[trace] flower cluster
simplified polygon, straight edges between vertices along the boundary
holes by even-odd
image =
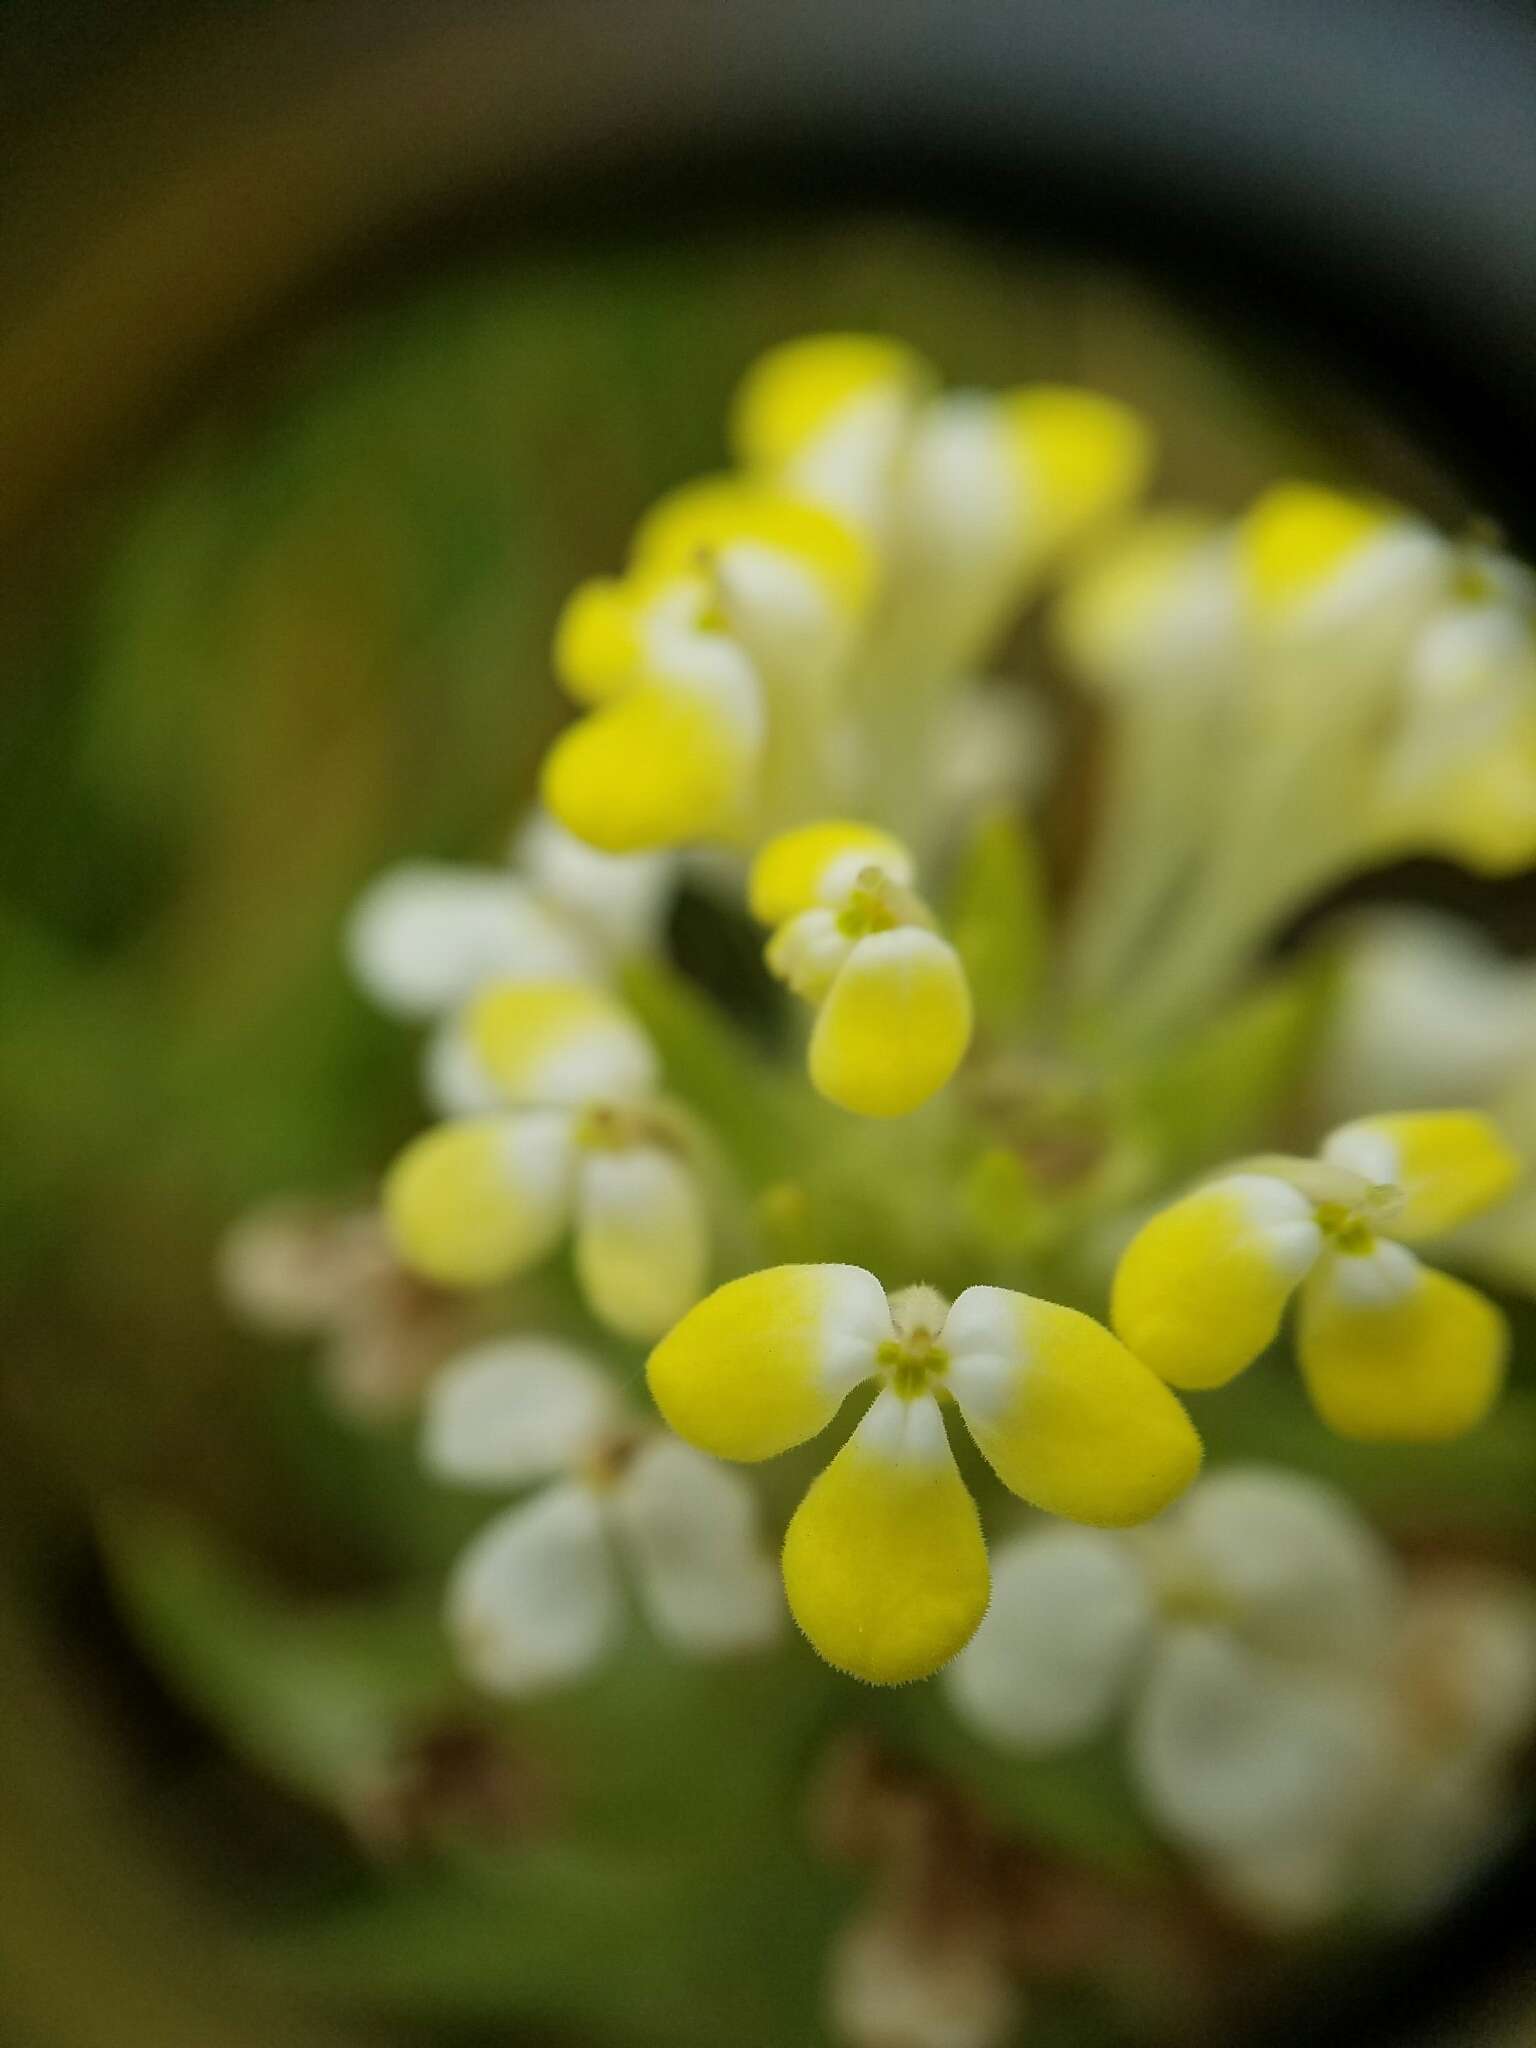
[[[1448,998],[1467,1058],[1429,1059],[1415,993],[1386,1003],[1418,1066],[1400,1094],[1362,1101],[1358,1077],[1395,1071],[1350,972],[1264,1007],[1267,941],[1312,893],[1369,862],[1431,849],[1490,873],[1536,861],[1536,583],[1488,545],[1451,541],[1405,510],[1306,483],[1278,484],[1235,520],[1137,504],[1151,468],[1151,433],[1118,401],[1051,385],[992,396],[946,393],[911,351],[880,339],[838,335],[780,347],[748,374],[733,415],[734,470],[677,489],[640,522],[622,573],[583,584],[558,620],[552,663],[579,710],[543,762],[540,814],[503,868],[401,867],[364,895],[348,934],[357,979],[388,1010],[430,1026],[425,1088],[436,1118],[385,1174],[381,1213],[399,1260],[434,1289],[488,1297],[569,1248],[590,1357],[496,1299],[519,1330],[454,1358],[426,1394],[428,1468],[463,1485],[543,1488],[490,1523],[455,1570],[447,1608],[463,1663],[487,1688],[517,1695],[591,1672],[616,1636],[626,1575],[659,1638],[701,1657],[773,1646],[781,1607],[749,1479],[717,1463],[774,1460],[854,1411],[852,1428],[786,1522],[781,1567],[790,1613],[823,1660],[875,1685],[920,1680],[946,1665],[955,1711],[992,1742],[1024,1754],[1085,1740],[1122,1716],[1146,1806],[1221,1887],[1269,1912],[1342,1897],[1408,1811],[1406,1783],[1483,1789],[1536,1708],[1512,1679],[1493,1735],[1479,1681],[1433,1761],[1404,1676],[1423,1631],[1463,1629],[1523,1670],[1535,1658],[1521,1599],[1480,1589],[1443,1611],[1342,1497],[1303,1475],[1221,1463],[1221,1402],[1201,1411],[1213,1457],[1180,1397],[1223,1388],[1275,1342],[1297,1294],[1296,1354],[1316,1418],[1342,1438],[1429,1445],[1469,1432],[1492,1411],[1507,1372],[1508,1330],[1494,1302],[1409,1247],[1436,1241],[1450,1266],[1522,1170],[1502,1125],[1520,1061],[1536,1075],[1528,991],[1474,1026]],[[1051,656],[1093,700],[1103,791],[1064,912],[1024,812],[1041,726],[1009,635],[1037,598]],[[794,1004],[761,1002],[756,1043],[639,993],[666,974],[665,917],[682,862],[722,920],[748,911]],[[646,1378],[666,1431],[623,1411],[599,1354],[608,1337],[650,1348]],[[1309,1157],[1251,1147],[1292,1137],[1325,1102],[1345,1118]],[[984,1522],[1018,1501],[1064,1524],[1002,1535],[989,1560]],[[977,1501],[956,1460],[952,1416],[1003,1487]]]
[[[1345,1498],[1322,1484],[1276,1468],[1232,1466],[1201,1481],[1175,1511],[1130,1535],[1048,1527],[1015,1536],[998,1553],[992,1609],[945,1679],[953,1711],[984,1740],[1016,1755],[1044,1755],[1092,1740],[1114,1719],[1125,1719],[1129,1760],[1140,1796],[1166,1833],[1205,1866],[1218,1886],[1269,1922],[1298,1923],[1337,1911],[1363,1889],[1408,1908],[1418,1887],[1446,1880],[1457,1830],[1488,1831],[1504,1766],[1536,1718],[1536,1598],[1523,1582],[1493,1573],[1443,1570],[1410,1578]]]

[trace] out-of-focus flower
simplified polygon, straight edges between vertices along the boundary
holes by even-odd
[[[1318,1092],[1325,1109],[1338,1118],[1392,1110],[1427,1109],[1450,1099],[1490,1109],[1523,1068],[1536,1069],[1536,965],[1506,958],[1476,927],[1445,913],[1396,904],[1351,915],[1338,929],[1338,989],[1319,1063]]]
[[[1017,1754],[1046,1754],[1091,1740],[1125,1712],[1129,1765],[1146,1806],[1173,1838],[1203,1858],[1283,1862],[1325,1828],[1361,1818],[1372,1808],[1381,1778],[1385,1718],[1379,1676],[1394,1625],[1398,1588],[1390,1555],[1341,1494],[1280,1469],[1233,1467],[1204,1479],[1170,1515],[1133,1534],[1048,1527],[1013,1538],[996,1552],[992,1606],[944,1681],[955,1711],[983,1739]]]
[[[1015,606],[1049,565],[1138,493],[1149,465],[1149,435],[1127,408],[1091,393],[1047,385],[999,395],[931,394],[932,374],[908,349],[874,337],[829,335],[775,349],[746,375],[733,414],[740,471],[682,487],[640,523],[625,574],[579,588],[556,631],[555,669],[586,713],[556,744],[545,765],[544,801],[569,829],[612,852],[714,839],[749,845],[808,816],[850,809],[900,817],[909,801],[928,827],[937,809],[932,764],[948,756],[947,716]]]
[[[1209,1867],[1209,1881],[1250,1916],[1281,1931],[1309,1925],[1357,1905],[1388,1919],[1418,1919],[1440,1905],[1511,1831],[1510,1776],[1514,1759],[1536,1729],[1536,1591],[1526,1580],[1484,1568],[1437,1566],[1411,1582],[1382,1677],[1386,1712],[1373,1796],[1363,1811],[1353,1800],[1314,1812],[1310,1830],[1296,1835],[1286,1852],[1219,1857]]]
[[[1536,580],[1526,568],[1485,548],[1463,550],[1450,588],[1409,649],[1396,713],[1378,771],[1379,836],[1385,850],[1439,851],[1483,873],[1502,874],[1527,866],[1536,854]]]
[[[953,1401],[981,1451],[1010,1490],[1048,1511],[1086,1522],[1126,1525],[1153,1516],[1188,1485],[1200,1463],[1200,1441],[1178,1401],[1100,1325],[1077,1311],[990,1286],[970,1287],[951,1305],[925,1285],[889,1297],[871,1273],[845,1264],[770,1268],[725,1285],[692,1310],[651,1354],[647,1373],[657,1405],[677,1434],[717,1456],[752,1462],[772,1456],[819,1433],[854,1387],[873,1380],[878,1392],[854,1432],[799,1505],[786,1536],[782,1566],[792,1613],[813,1645],[830,1663],[872,1683],[895,1684],[929,1675],[969,1640],[987,1606],[989,1569],[979,1519],[948,1442],[940,1399]]]
[[[609,981],[618,962],[655,947],[675,877],[675,862],[664,854],[610,856],[573,837],[545,813],[535,813],[516,834],[508,868],[422,861],[405,862],[384,871],[362,892],[349,919],[344,944],[356,983],[382,1008],[395,1016],[436,1025],[424,1054],[425,1090],[433,1105],[447,1115],[488,1107],[483,1080],[466,1059],[453,1015],[491,983],[519,980]]]
[[[595,1669],[614,1648],[624,1627],[623,1577],[630,1579],[652,1629],[676,1649],[697,1658],[733,1656],[770,1647],[782,1630],[782,1603],[771,1558],[762,1545],[754,1496],[740,1476],[628,1414],[608,1375],[581,1354],[552,1339],[528,1337],[492,1341],[463,1354],[435,1380],[426,1409],[423,1446],[428,1468],[455,1483],[499,1490],[538,1485],[539,1491],[493,1518],[463,1553],[446,1595],[449,1624],[461,1660],[475,1680],[497,1694],[522,1695],[575,1682]]]
[[[1501,1200],[1519,1176],[1519,1160],[1488,1117],[1469,1111],[1426,1111],[1358,1119],[1332,1132],[1314,1161],[1270,1155],[1207,1182],[1154,1216],[1128,1245],[1112,1283],[1112,1321],[1123,1341],[1171,1384],[1187,1389],[1223,1386],[1272,1342],[1290,1294],[1302,1286],[1298,1352],[1308,1391],[1322,1419],[1346,1436],[1385,1440],[1435,1440],[1460,1434],[1485,1417],[1501,1390],[1507,1346],[1505,1321],[1492,1303],[1465,1283],[1422,1265],[1406,1244],[1436,1237]]]
[[[605,979],[614,962],[655,943],[675,865],[662,855],[611,857],[576,839],[545,814],[535,814],[517,834],[508,868],[408,861],[381,873],[356,901],[345,936],[348,957],[358,984],[381,1008],[409,1020],[432,1021],[461,1006],[488,983],[518,979]]]
[[[379,1422],[411,1409],[434,1372],[473,1332],[473,1318],[461,1297],[430,1286],[400,1265],[378,1212],[303,1201],[281,1200],[265,1204],[240,1218],[226,1234],[219,1249],[219,1276],[227,1301],[252,1326],[278,1338],[319,1338],[321,1378],[337,1407],[358,1421]]]
[[[793,830],[770,841],[754,862],[749,889],[752,912],[775,931],[766,953],[771,970],[818,1009],[808,1055],[811,1079],[826,1098],[855,1113],[884,1117],[908,1114],[949,1081],[970,1042],[973,1008],[963,969],[953,947],[935,930],[932,914],[913,890],[914,862],[903,844],[876,827],[831,820]]]
[[[1443,914],[1398,906],[1351,916],[1341,933],[1338,999],[1319,1062],[1317,1092],[1325,1109],[1340,1116],[1458,1099],[1490,1112],[1524,1162],[1536,1159],[1536,966],[1505,957],[1473,927]],[[1455,1228],[1440,1247],[1447,1256],[1503,1285],[1536,1292],[1536,1189],[1527,1178],[1505,1202]]]
[[[446,1287],[484,1287],[506,1280],[540,1261],[573,1229],[577,1276],[594,1313],[616,1331],[638,1338],[656,1337],[698,1296],[707,1275],[709,1224],[679,1116],[656,1097],[657,1063],[651,1044],[634,1020],[611,997],[585,984],[529,981],[482,990],[456,1027],[465,1056],[503,1108],[438,1124],[408,1145],[385,1177],[384,1208],[395,1241],[411,1269]]]

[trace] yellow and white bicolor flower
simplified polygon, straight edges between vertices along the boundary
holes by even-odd
[[[1343,1436],[1382,1441],[1435,1441],[1462,1434],[1488,1414],[1502,1386],[1507,1347],[1504,1317],[1479,1291],[1418,1261],[1408,1244],[1437,1236],[1501,1200],[1519,1176],[1519,1161],[1489,1118],[1472,1111],[1421,1111],[1360,1118],[1333,1131],[1314,1160],[1272,1156],[1212,1179],[1152,1217],[1122,1255],[1112,1289],[1112,1321],[1121,1338],[1162,1377],[1184,1390],[1220,1387],[1251,1363],[1273,1341],[1291,1293],[1302,1290],[1297,1346],[1305,1383],[1320,1417]]]
[[[1047,566],[1139,492],[1149,465],[1149,434],[1130,409],[1095,393],[1048,385],[995,394],[933,394],[934,374],[908,348],[878,337],[829,334],[775,348],[746,374],[733,411],[737,471],[687,485],[663,499],[639,525],[624,573],[582,585],[568,604],[555,635],[554,665],[566,689],[588,712],[556,744],[545,763],[544,801],[573,832],[610,852],[712,839],[736,844],[889,782],[893,756],[908,781],[941,743],[940,711],[988,652],[1009,611]]]
[[[1234,654],[1242,606],[1236,547],[1231,528],[1204,511],[1174,505],[1158,507],[1115,531],[1066,580],[1050,615],[1053,641],[1083,684],[1110,703],[1145,696],[1207,694],[1218,674],[1225,677]]]
[[[1338,994],[1316,1072],[1321,1100],[1336,1116],[1378,1111],[1389,1102],[1413,1108],[1451,1099],[1474,1104],[1491,1114],[1523,1160],[1536,1158],[1536,969],[1529,961],[1508,958],[1478,928],[1442,913],[1397,906],[1352,915],[1344,925],[1338,950]],[[1507,1201],[1457,1227],[1446,1244],[1457,1263],[1504,1286],[1536,1293],[1536,1190],[1527,1178]]]
[[[975,1631],[988,1601],[988,1563],[980,1520],[949,1446],[943,1409],[952,1404],[1005,1486],[1047,1512],[1090,1523],[1123,1526],[1153,1517],[1187,1486],[1200,1465],[1200,1442],[1179,1401],[1100,1324],[1074,1310],[991,1286],[969,1287],[951,1305],[926,1285],[888,1296],[876,1277],[859,1267],[830,1264],[774,1267],[728,1283],[699,1303],[651,1353],[647,1377],[659,1410],[679,1436],[716,1456],[743,1461],[764,1460],[809,1439],[829,1423],[853,1388],[873,1383],[875,1396],[850,1438],[801,1501],[786,1534],[782,1566],[791,1612],[826,1661],[870,1683],[893,1684],[925,1677],[952,1657]]]
[[[1133,1780],[1148,1811],[1173,1839],[1202,1858],[1286,1859],[1326,1830],[1362,1820],[1373,1808],[1381,1778],[1387,1718],[1382,1673],[1397,1621],[1401,1591],[1392,1557],[1344,1496],[1316,1481],[1275,1467],[1231,1467],[1204,1478],[1175,1509],[1144,1529],[1126,1532],[1044,1527],[1014,1536],[995,1551],[992,1605],[974,1638],[945,1675],[947,1695],[958,1717],[985,1742],[1014,1755],[1042,1756],[1090,1742],[1121,1722]]]
[[[1000,392],[937,392],[935,370],[906,346],[876,335],[832,334],[798,339],[770,351],[750,369],[738,393],[733,416],[733,441],[744,466],[838,512],[901,565],[946,563],[961,576],[1034,567],[1123,509],[1143,488],[1151,463],[1150,430],[1130,408],[1100,393],[1046,383]]]
[[[497,984],[476,997],[457,1023],[463,1052],[500,1106],[434,1126],[407,1146],[385,1177],[384,1213],[403,1261],[421,1276],[446,1287],[481,1288],[510,1279],[545,1258],[571,1231],[578,1279],[594,1315],[619,1333],[644,1341],[664,1330],[698,1297],[708,1272],[709,1234],[704,1205],[679,1119],[657,1098],[658,1062],[649,1040],[625,1010],[604,992],[575,982]]]
[[[973,1021],[970,991],[957,952],[935,928],[932,914],[913,890],[914,861],[900,841],[875,827],[837,819],[799,828],[772,839],[758,854],[750,874],[749,901],[755,917],[774,929],[765,954],[772,972],[817,1009],[809,1049],[809,1071],[815,1087],[832,1102],[854,1113],[874,1117],[904,1116],[930,1099],[951,1079],[970,1042]]]
[[[749,825],[767,727],[761,680],[744,650],[721,626],[709,581],[700,573],[643,575],[595,593],[589,586],[577,592],[557,639],[557,665],[570,692],[593,707],[558,738],[544,759],[540,789],[544,805],[569,831],[602,851],[618,855],[709,839],[734,841]]]
[[[1525,567],[1487,549],[1464,549],[1451,588],[1415,638],[1408,652],[1393,724],[1384,744],[1379,768],[1379,835],[1386,850],[1438,850],[1481,873],[1502,874],[1522,869],[1536,859],[1536,580]]]
[[[548,808],[580,837],[611,852],[741,836],[798,762],[812,778],[821,772],[819,751],[830,739],[828,691],[848,656],[875,593],[875,562],[863,539],[831,511],[764,481],[725,476],[685,486],[658,503],[638,527],[626,575],[585,584],[574,593],[557,628],[554,665],[570,695],[591,708],[550,750],[542,782]]]
[[[832,333],[796,339],[769,350],[750,367],[733,400],[731,431],[732,448],[744,469],[838,513],[859,531],[882,537],[901,464],[920,404],[935,379],[932,370],[915,351],[892,339],[853,333]]]
[[[451,1018],[474,994],[495,981],[608,981],[622,960],[655,947],[675,881],[675,861],[665,854],[607,856],[573,837],[546,814],[535,811],[514,836],[507,867],[409,860],[386,869],[361,893],[348,919],[343,943],[356,984],[385,1012],[405,1020],[438,1025],[423,1054],[427,1098],[443,1113],[463,1113],[490,1105],[483,1082],[466,1060]]]
[[[614,1649],[623,1631],[627,1579],[654,1633],[684,1655],[711,1659],[768,1649],[782,1634],[783,1606],[771,1555],[763,1546],[755,1497],[742,1478],[668,1434],[637,1422],[620,1398],[610,1376],[583,1354],[549,1337],[515,1337],[479,1344],[449,1363],[433,1383],[425,1407],[423,1450],[428,1469],[448,1482],[490,1490],[539,1489],[493,1518],[464,1551],[453,1572],[447,1596],[447,1619],[462,1664],[479,1685],[503,1695],[527,1695],[580,1681]]]
[[[1398,650],[1444,589],[1454,556],[1450,543],[1422,520],[1391,503],[1300,481],[1279,484],[1262,493],[1237,524],[1237,562],[1254,636],[1261,643],[1305,648],[1314,653],[1330,646],[1349,646],[1359,653]]]

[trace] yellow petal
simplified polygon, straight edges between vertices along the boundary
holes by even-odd
[[[872,1275],[857,1267],[828,1264],[778,1266],[731,1281],[691,1309],[652,1352],[647,1369],[652,1396],[666,1421],[679,1436],[716,1456],[748,1461],[770,1457],[816,1434],[832,1417],[848,1391],[874,1371],[878,1346],[893,1336],[885,1292]]]
[[[1099,1323],[1078,1311],[999,1288],[980,1286],[964,1290],[950,1310],[941,1336],[949,1361],[947,1384],[979,1448],[1011,1491],[1050,1513],[1097,1526],[1128,1526],[1157,1515],[1191,1483],[1202,1461],[1201,1440],[1179,1401],[1155,1375]]]
[[[789,556],[810,572],[833,607],[849,617],[862,616],[874,591],[875,561],[868,544],[844,521],[825,508],[768,485],[738,476],[721,476],[686,485],[662,498],[641,522],[634,544],[638,564],[661,575],[692,569],[700,559],[746,545]]]
[[[1479,874],[1499,876],[1522,871],[1536,861],[1536,721],[1524,720],[1491,745],[1486,753],[1448,774],[1410,814],[1402,837],[1443,851]]]
[[[972,1031],[972,1003],[964,972],[953,948],[938,935],[917,927],[905,927],[861,938],[836,977],[816,1017],[808,1056],[813,1084],[829,1100],[854,1113],[874,1117],[900,1117],[920,1107],[948,1082],[965,1054]]]
[[[564,827],[586,842],[608,853],[634,853],[704,838],[732,836],[740,826],[758,756],[759,740],[747,723],[710,695],[645,681],[568,728],[546,755],[541,780],[542,801]]]
[[[510,1103],[580,1103],[628,1099],[651,1091],[658,1077],[654,1050],[637,1024],[609,995],[588,985],[566,982],[503,983],[485,991],[471,1003],[459,1026],[464,1042],[479,1068]]]
[[[1289,1295],[1317,1256],[1322,1240],[1310,1203],[1286,1183],[1269,1175],[1239,1174],[1212,1181],[1153,1216],[1123,1253],[1112,1287],[1111,1322],[1125,1345],[1164,1379],[1180,1388],[1205,1389],[1223,1385],[1258,1357],[1274,1338]]]
[[[1240,559],[1259,617],[1274,621],[1300,608],[1384,536],[1400,517],[1392,508],[1303,482],[1278,485],[1260,496],[1239,527]]]
[[[937,1404],[929,1395],[909,1402],[883,1391],[848,1442],[811,1487],[789,1525],[782,1556],[790,1610],[812,1644],[830,1664],[872,1684],[898,1684],[929,1676],[963,1648],[981,1622],[988,1600],[988,1561],[977,1510],[956,1467]]]
[[[1486,1417],[1502,1387],[1508,1346],[1508,1329],[1499,1310],[1474,1288],[1424,1266],[1400,1245],[1379,1244],[1373,1256],[1336,1256],[1321,1266],[1303,1291],[1298,1350],[1306,1384],[1320,1417],[1342,1436],[1371,1441],[1430,1442],[1454,1438]]]
[[[1027,523],[1051,548],[1068,544],[1124,507],[1143,489],[1152,461],[1152,439],[1146,423],[1131,408],[1097,393],[1066,386],[1038,385],[1010,394],[1003,400],[1010,436],[1025,490]]]
[[[1066,583],[1052,615],[1053,636],[1075,669],[1094,684],[1116,688],[1154,668],[1177,612],[1177,594],[1186,587],[1192,565],[1207,553],[1217,522],[1207,514],[1171,506],[1150,514],[1100,552]]]
[[[830,334],[792,341],[768,351],[750,368],[735,397],[731,421],[733,445],[746,464],[774,469],[789,463],[856,401],[887,390],[917,392],[925,378],[920,359],[900,343],[879,337],[854,334]]]
[[[749,902],[754,916],[766,925],[777,926],[824,901],[822,890],[830,873],[840,874],[860,862],[875,865],[897,882],[910,883],[914,871],[911,855],[898,838],[872,825],[850,820],[828,820],[796,828],[778,835],[765,844],[754,859],[749,882]]]
[[[599,577],[580,584],[565,603],[556,626],[552,658],[556,677],[568,694],[583,704],[596,705],[619,694],[632,683],[641,660],[640,622],[634,589],[626,580]]]
[[[593,1152],[582,1162],[577,1189],[575,1255],[578,1278],[593,1313],[610,1328],[634,1340],[651,1341],[667,1330],[699,1299],[708,1270],[709,1230],[697,1182],[688,1164],[672,1152],[651,1144]]]
[[[1325,1160],[1359,1173],[1373,1183],[1395,1186],[1405,1199],[1403,1209],[1384,1224],[1393,1237],[1411,1241],[1441,1234],[1504,1199],[1521,1175],[1522,1162],[1491,1119],[1479,1112],[1456,1110],[1409,1112],[1360,1118],[1333,1131],[1321,1150]]]
[[[415,1272],[443,1286],[471,1288],[495,1284],[532,1265],[555,1246],[567,1221],[572,1167],[572,1136],[568,1117],[559,1111],[529,1111],[518,1115],[471,1118],[439,1125],[410,1143],[389,1169],[382,1191],[386,1223],[404,1263]]]

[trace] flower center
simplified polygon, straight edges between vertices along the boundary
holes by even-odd
[[[1346,1198],[1319,1201],[1315,1210],[1317,1223],[1337,1251],[1347,1256],[1366,1257],[1376,1249],[1378,1229],[1397,1214],[1403,1205],[1400,1189],[1388,1183],[1363,1183],[1358,1193],[1353,1192]]]
[[[913,891],[872,863],[862,868],[855,877],[836,916],[837,929],[843,937],[855,941],[873,934],[915,924],[931,928],[932,918],[923,902]]]
[[[949,1366],[949,1354],[940,1341],[949,1304],[935,1289],[918,1284],[891,1298],[890,1304],[895,1335],[878,1346],[875,1362],[884,1384],[905,1401],[940,1391]]]
[[[587,1104],[581,1111],[575,1124],[575,1141],[580,1149],[599,1152],[619,1152],[643,1145],[677,1147],[677,1133],[652,1105],[599,1102]]]

